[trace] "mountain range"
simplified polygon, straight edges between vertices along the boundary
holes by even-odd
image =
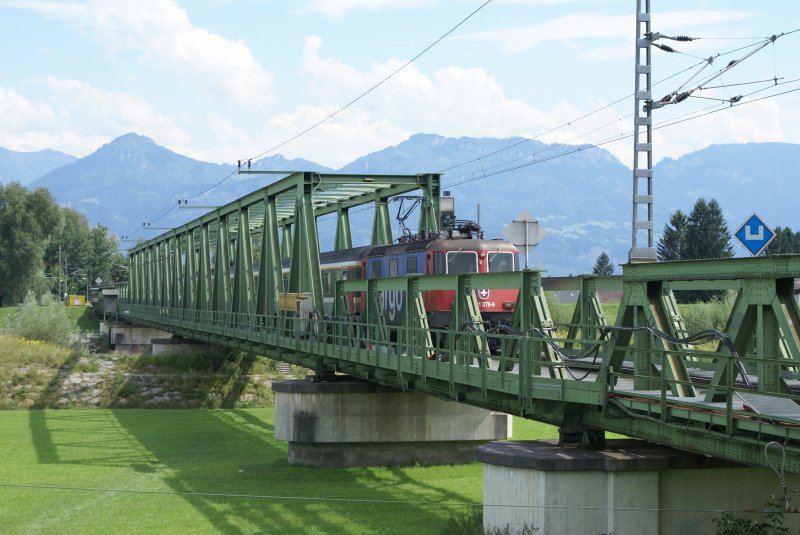
[[[551,276],[590,272],[597,256],[605,251],[617,265],[626,261],[630,242],[632,171],[604,149],[590,146],[550,145],[521,138],[450,138],[429,134],[416,134],[400,144],[360,157],[337,171],[304,159],[289,160],[277,155],[254,162],[254,169],[349,173],[404,174],[443,172],[442,188],[456,198],[456,214],[459,219],[479,219],[487,238],[502,238],[503,228],[525,209],[546,227],[547,236],[530,254],[530,265],[546,269]],[[121,136],[81,159],[51,150],[25,154],[0,148],[0,184],[16,180],[31,188],[46,186],[60,203],[84,213],[92,224],[101,223],[118,235],[153,237],[158,231],[143,231],[142,224],[149,221],[153,227],[175,227],[204,213],[198,210],[177,209],[177,200],[191,198],[191,205],[219,206],[277,179],[272,175],[237,175],[235,166],[202,162],[172,152],[148,138],[133,133]],[[771,226],[800,228],[791,199],[800,189],[791,178],[800,172],[800,145],[780,143],[747,144],[714,145],[676,159],[663,159],[654,169],[656,232],[660,232],[672,212],[679,208],[688,214],[698,197],[716,198],[724,211],[731,233],[755,211]],[[354,243],[367,242],[371,225],[371,211],[352,213]],[[321,250],[326,250],[332,242],[334,221],[320,222]]]

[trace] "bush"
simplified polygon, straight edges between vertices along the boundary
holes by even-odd
[[[726,328],[726,324],[732,310],[735,299],[735,292],[727,292],[721,297],[714,297],[710,301],[705,303],[699,302],[687,305],[679,305],[679,309],[684,320],[686,328],[689,333],[693,333],[709,329],[716,329],[722,331]]]
[[[46,294],[37,302],[34,292],[29,292],[26,296],[23,303],[18,307],[18,312],[9,322],[5,329],[10,334],[30,340],[39,340],[67,347],[74,345],[75,341],[73,324],[68,319],[63,306],[51,294]]]

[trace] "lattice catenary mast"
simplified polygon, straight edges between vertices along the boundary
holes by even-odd
[[[652,101],[651,82],[651,50],[652,36],[650,28],[650,0],[637,0],[635,65],[634,122],[633,182],[632,211],[632,247],[629,252],[629,263],[657,261],[653,238],[653,203],[652,108],[643,104]],[[645,235],[647,240],[640,243],[639,238]]]

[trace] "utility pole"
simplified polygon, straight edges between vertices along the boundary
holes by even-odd
[[[61,245],[59,245],[58,258],[59,273],[58,288],[58,299],[60,302],[63,298],[62,287],[62,280],[63,272],[61,271],[62,267],[61,253],[62,251]]]
[[[649,103],[652,102],[651,77],[651,44],[654,39],[651,30],[650,0],[637,0],[636,29],[634,115],[633,189],[632,202],[632,245],[628,259],[630,263],[653,262],[657,260],[653,237],[653,190],[652,119],[652,109]],[[640,237],[647,239],[639,242]]]

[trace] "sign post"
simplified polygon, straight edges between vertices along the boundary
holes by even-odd
[[[529,247],[538,245],[546,234],[546,230],[527,210],[523,210],[510,224],[505,226],[503,230],[504,236],[516,246],[524,247],[525,257],[525,269],[528,269],[528,261]]]
[[[775,236],[775,234],[763,221],[757,214],[753,213],[739,228],[734,235],[753,256],[758,256],[765,249]]]

